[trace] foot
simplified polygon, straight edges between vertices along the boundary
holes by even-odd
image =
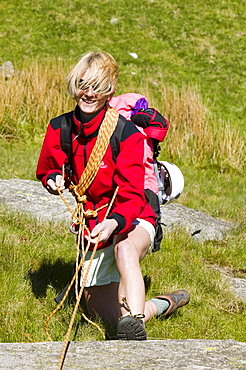
[[[160,316],[163,316],[168,317],[173,314],[175,310],[189,303],[190,299],[190,295],[186,290],[182,289],[168,294],[162,295],[155,297],[155,298],[159,299],[163,299],[168,301],[170,305],[168,309],[161,314]]]
[[[117,331],[117,336],[119,340],[145,340],[147,339],[147,335],[144,327],[144,323],[139,319],[133,316],[127,316],[122,317],[118,320]]]

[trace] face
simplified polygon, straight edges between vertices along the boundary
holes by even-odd
[[[83,112],[86,113],[94,113],[101,109],[105,104],[109,98],[102,95],[98,93],[95,93],[92,86],[88,86],[84,89],[78,89],[78,92],[76,100],[78,105]],[[85,81],[88,71],[84,74],[83,78]]]
[[[80,90],[76,99],[77,103],[81,110],[85,113],[94,113],[101,109],[105,104],[108,99],[109,98],[102,97],[101,94],[96,94],[91,86],[85,90]]]

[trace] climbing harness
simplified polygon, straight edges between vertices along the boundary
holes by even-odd
[[[45,322],[45,332],[50,341],[52,341],[51,337],[48,331],[48,326],[49,322],[54,315],[61,307],[68,295],[74,283],[75,283],[75,288],[76,302],[70,321],[65,338],[64,343],[57,370],[61,370],[64,362],[69,342],[69,338],[78,308],[82,311],[80,304],[81,299],[91,265],[94,258],[101,235],[101,231],[98,235],[96,242],[93,248],[90,260],[86,271],[84,271],[84,265],[85,257],[91,245],[90,232],[85,222],[87,218],[95,217],[97,216],[97,212],[103,208],[108,207],[104,219],[106,219],[111,209],[118,191],[118,187],[116,188],[113,196],[109,204],[106,204],[95,210],[83,210],[86,202],[86,191],[94,180],[99,169],[101,161],[105,154],[109,144],[112,135],[117,125],[119,113],[114,108],[109,108],[101,125],[96,142],[94,146],[87,164],[82,174],[78,184],[74,185],[70,179],[70,183],[69,190],[76,199],[77,203],[75,209],[73,210],[65,198],[61,191],[57,188],[59,195],[67,207],[71,214],[72,222],[70,229],[72,232],[77,234],[76,266],[74,275],[62,299],[56,308],[48,317]],[[82,312],[82,316],[90,323],[97,327],[105,339],[104,334],[99,326],[87,318],[83,312]],[[87,245],[84,244],[84,238],[85,230],[88,235]],[[81,276],[82,276],[79,289],[78,277],[81,269]],[[63,179],[64,177],[64,167],[63,165]]]

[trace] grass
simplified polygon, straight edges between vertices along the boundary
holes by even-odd
[[[183,84],[198,85],[203,95],[209,102],[209,108],[220,118],[231,121],[233,125],[238,125],[243,129],[242,120],[245,114],[245,96],[244,92],[245,64],[244,52],[245,48],[245,1],[220,0],[215,4],[211,1],[176,0],[172,2],[161,0],[152,1],[126,0],[77,1],[61,0],[53,4],[46,0],[33,2],[29,0],[13,1],[1,0],[0,43],[0,61],[10,60],[21,69],[22,63],[34,58],[43,60],[52,59],[58,56],[65,60],[67,65],[74,62],[85,51],[98,48],[108,51],[113,54],[120,65],[121,73],[120,82],[124,82],[129,75],[138,87],[140,80],[150,80],[155,88],[157,84],[175,85],[181,88]],[[138,58],[134,59],[128,54],[133,52],[138,53]],[[112,23],[112,19],[117,19],[116,23]]]
[[[20,2],[3,0],[0,5],[0,64],[10,59],[15,65],[15,76],[7,80],[1,75],[0,94],[0,132],[1,138],[0,179],[18,178],[35,180],[35,169],[46,126],[49,119],[72,108],[73,104],[65,95],[64,78],[81,53],[99,48],[111,52],[119,63],[120,73],[118,93],[135,91],[146,95],[153,106],[159,109],[170,120],[171,128],[162,146],[161,159],[173,161],[181,168],[185,178],[185,190],[179,202],[184,205],[238,224],[238,228],[222,241],[195,242],[180,229],[164,236],[161,252],[148,255],[142,263],[142,272],[152,280],[147,297],[183,287],[190,291],[192,299],[190,304],[176,313],[168,320],[153,319],[146,324],[149,339],[186,338],[245,340],[245,303],[234,297],[228,286],[214,266],[228,269],[233,276],[245,278],[245,122],[245,60],[244,56],[245,44],[245,2],[222,0],[215,4],[210,1],[182,1],[120,0],[93,2],[60,0],[54,4],[45,0],[33,2],[26,0]],[[47,340],[43,327],[45,319],[56,306],[53,299],[68,282],[75,257],[74,239],[65,225],[41,224],[25,215],[8,212],[0,203],[0,274],[1,278],[0,299],[0,342],[31,342]],[[53,340],[63,340],[73,307],[72,303],[64,306],[50,322],[50,331]],[[71,339],[82,340],[102,340],[101,334],[77,315]],[[131,52],[139,54],[137,59],[132,58]]]
[[[209,169],[184,165],[183,170],[186,182],[185,190],[179,202],[192,208],[201,210],[214,216],[236,222],[240,225],[230,236],[219,242],[214,241],[199,243],[192,240],[181,229],[165,235],[160,252],[147,255],[142,264],[142,272],[152,280],[146,298],[182,287],[190,291],[192,299],[190,304],[176,313],[169,320],[152,319],[146,326],[149,339],[196,339],[232,339],[245,342],[245,303],[234,297],[227,282],[223,280],[219,272],[211,267],[229,268],[233,276],[245,279],[245,227],[243,198],[237,195],[242,193],[244,178],[240,173],[228,171],[220,172],[214,168]],[[47,340],[44,329],[44,321],[56,306],[53,299],[62,289],[70,278],[75,257],[75,242],[66,225],[41,224],[24,215],[8,213],[1,203],[0,208],[0,227],[1,255],[0,272],[2,284],[0,291],[1,323],[0,342],[30,342]],[[22,141],[2,142],[4,150],[4,158],[8,158],[7,164],[1,159],[0,179],[13,177],[34,179],[34,173],[41,142],[38,140],[29,147]],[[74,305],[72,302],[67,304],[52,319],[49,325],[49,331],[53,340],[63,340],[67,329]],[[82,319],[78,313],[71,336],[72,340],[82,341],[89,340],[103,340],[100,332]],[[231,192],[231,183],[235,191]],[[18,160],[18,166],[13,165]],[[100,328],[104,326],[99,322]],[[25,151],[30,155],[24,155]]]
[[[5,79],[3,74],[1,77],[1,94],[2,98],[0,112],[1,129],[0,134],[3,138],[21,138],[25,140],[32,140],[39,136],[44,134],[49,118],[55,116],[60,113],[68,110],[72,105],[70,100],[65,93],[65,71],[61,60],[58,60],[54,63],[40,64],[35,61],[29,62],[28,66],[16,71],[15,76],[9,79]]]
[[[209,242],[202,245],[196,243],[180,231],[176,231],[164,237],[161,253],[153,253],[146,257],[142,265],[143,274],[148,276],[152,282],[146,296],[149,298],[160,293],[160,289],[167,291],[173,290],[179,287],[185,287],[191,292],[192,300],[188,307],[180,310],[167,320],[153,319],[147,323],[147,330],[150,339],[195,338],[206,339],[232,339],[244,341],[245,327],[245,306],[233,296],[226,282],[222,280],[220,273],[210,267],[213,263],[231,265],[230,261],[239,258],[237,268],[245,266],[245,256],[242,246],[240,250],[237,245],[233,245],[232,240],[236,241],[237,235],[232,236],[226,241],[217,244]],[[1,342],[31,342],[47,340],[43,327],[46,318],[52,312],[56,305],[53,299],[62,289],[70,278],[72,271],[75,252],[75,245],[73,236],[68,232],[66,225],[39,224],[24,215],[7,213],[2,204],[0,212],[1,224],[0,235],[1,256],[0,271],[2,281],[0,299],[1,312],[0,317],[1,324],[0,334]],[[50,320],[49,331],[53,340],[63,340],[65,335],[72,311],[73,304],[67,304]],[[71,338],[79,341],[90,340],[102,340],[100,332],[80,318],[79,313],[75,321],[75,325]]]

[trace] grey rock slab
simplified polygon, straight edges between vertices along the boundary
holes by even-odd
[[[241,278],[228,278],[232,286],[232,288],[237,296],[238,297],[243,301],[246,302],[246,280]]]
[[[134,341],[129,342],[123,341],[108,341],[100,342],[96,341],[80,342],[70,342],[63,367],[64,370],[90,369],[117,369],[121,370],[132,369],[136,370],[175,369],[190,369],[194,370],[211,369],[229,370],[234,369],[246,369],[246,343],[229,340],[203,340],[150,340],[138,342]],[[0,344],[0,369],[9,370],[54,370],[58,368],[59,361],[63,346],[63,342],[44,342],[40,343],[6,343]]]
[[[36,181],[17,179],[4,180],[0,179],[0,202],[4,203],[13,210],[30,214],[35,218],[41,221],[50,221],[71,220],[71,214],[66,206],[59,196],[52,195],[44,188],[40,182]],[[63,193],[73,209],[75,205],[75,199],[67,190]]]
[[[19,212],[26,212],[30,214],[34,217],[42,221],[50,221],[71,220],[71,215],[66,206],[59,196],[55,196],[48,193],[43,187],[40,182],[28,180],[18,179],[0,180],[0,202],[4,203],[9,207]],[[182,227],[193,237],[199,241],[212,240],[222,240],[236,225],[232,223],[228,222],[212,217],[206,213],[194,210],[176,203],[172,203],[161,207],[162,213],[162,221],[164,230],[168,231],[178,227]],[[73,210],[75,206],[75,200],[69,192],[65,190],[64,195]]]
[[[229,268],[223,268],[216,266],[212,266],[212,268],[219,271],[224,279],[227,280],[235,296],[239,298],[244,302],[246,302],[246,279],[240,278],[235,277],[232,270]]]
[[[223,240],[236,225],[233,223],[218,219],[211,216],[203,212],[192,209],[176,203],[171,203],[166,205],[161,208],[162,214],[162,222],[167,230],[179,227],[185,228],[190,235],[197,240],[201,242],[208,240]]]

